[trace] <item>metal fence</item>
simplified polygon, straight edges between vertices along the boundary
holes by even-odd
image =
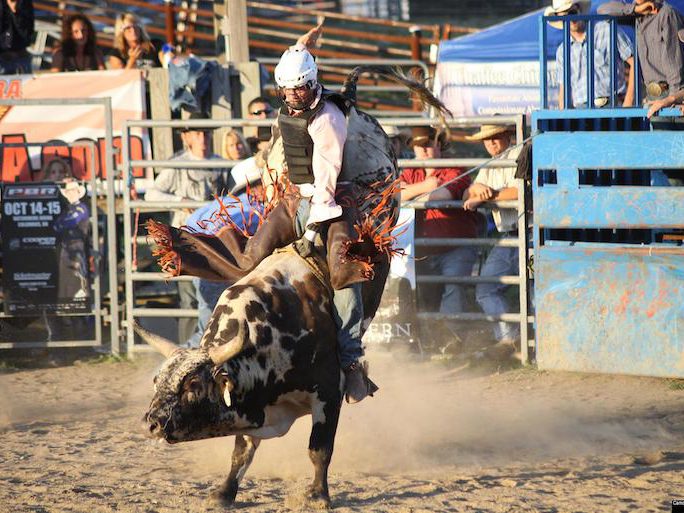
[[[105,168],[110,171],[107,175],[106,204],[107,234],[107,245],[110,249],[108,256],[108,284],[110,308],[108,312],[102,305],[100,272],[95,273],[93,284],[93,304],[90,312],[78,316],[95,316],[95,338],[86,340],[0,342],[0,349],[42,347],[58,347],[99,346],[103,344],[102,325],[104,320],[110,320],[110,335],[113,352],[119,352],[119,338],[118,323],[119,307],[117,294],[116,267],[116,231],[114,195],[114,177],[112,133],[112,113],[111,100],[107,98],[66,99],[0,100],[0,106],[31,106],[100,105],[104,108],[105,126]],[[96,148],[94,143],[89,141],[79,141],[64,145],[71,147],[85,147],[90,149],[92,174],[90,180],[92,240],[92,248],[97,262],[100,258],[99,229],[97,218],[97,198],[100,192],[95,171]],[[30,142],[25,145],[17,143],[9,144],[0,144],[0,146],[43,146],[47,144]],[[13,316],[0,313],[0,319]],[[72,316],[76,314],[66,314]]]
[[[519,221],[519,238],[428,239],[416,238],[416,246],[444,245],[455,246],[502,246],[519,248],[519,272],[518,276],[490,277],[469,276],[449,278],[425,275],[419,278],[419,282],[427,283],[441,282],[470,284],[485,283],[502,283],[519,286],[520,312],[493,316],[480,313],[458,313],[447,316],[433,313],[424,313],[419,316],[424,320],[438,319],[500,321],[520,323],[523,361],[528,361],[528,323],[533,320],[528,314],[527,249],[524,189],[521,185],[518,201],[498,202],[496,206],[517,208]],[[140,317],[197,317],[197,309],[161,308],[136,307],[134,289],[135,283],[170,280],[164,273],[140,272],[132,266],[132,246],[138,234],[132,233],[132,215],[135,211],[144,212],[170,211],[179,208],[198,208],[207,202],[189,201],[174,202],[171,208],[168,203],[131,199],[131,180],[127,180],[128,187],[124,195],[125,320],[127,352],[148,351],[148,345],[134,344],[133,319]],[[129,131],[133,127],[148,128],[165,127],[178,128],[183,127],[214,128],[256,126],[271,126],[274,120],[233,119],[227,120],[148,120],[126,121],[123,126],[122,169],[124,177],[130,177],[133,168],[143,167],[179,169],[188,167],[188,161],[178,160],[131,160],[127,144]],[[513,160],[458,158],[441,158],[428,160],[406,159],[399,160],[399,167],[455,167],[472,168],[484,165],[497,168],[516,166]],[[490,123],[515,125],[517,141],[522,141],[524,124],[523,115],[513,116],[488,116],[457,118],[449,121],[449,126],[472,127]],[[439,122],[439,120],[421,117],[407,118],[382,118],[383,125],[396,126],[420,126]],[[223,169],[232,167],[240,161],[213,159],[205,161],[192,161],[191,167],[201,169]],[[442,201],[438,202],[410,201],[410,207],[415,209],[436,208],[462,208],[463,201]],[[172,279],[176,281],[187,281],[192,278],[185,276]]]

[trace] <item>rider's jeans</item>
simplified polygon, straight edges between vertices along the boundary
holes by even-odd
[[[362,284],[357,283],[339,290],[334,290],[333,303],[333,317],[336,323],[340,361],[343,369],[348,367],[363,355],[363,351],[361,338],[363,321]],[[302,198],[296,214],[295,225],[298,238],[302,236],[306,228],[305,224],[309,216],[310,203],[308,198]]]

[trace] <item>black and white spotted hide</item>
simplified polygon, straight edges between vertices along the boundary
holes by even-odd
[[[291,253],[276,253],[266,259],[250,274],[225,291],[218,302],[201,343],[200,350],[168,349],[169,356],[155,379],[155,394],[144,420],[150,435],[172,443],[231,435],[237,435],[229,477],[213,495],[223,503],[234,502],[239,483],[251,461],[260,440],[284,435],[298,417],[311,413],[313,423],[309,445],[309,454],[315,469],[315,477],[309,491],[309,499],[329,505],[327,470],[330,462],[341,404],[343,380],[336,349],[336,329],[330,313],[331,299],[328,291],[299,256]],[[145,340],[151,343],[150,334],[138,329]]]

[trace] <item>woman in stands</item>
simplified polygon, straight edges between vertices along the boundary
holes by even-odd
[[[130,13],[124,13],[117,18],[115,26],[114,48],[109,55],[108,64],[110,69],[147,69],[161,66],[159,55],[146,31],[135,15]]]
[[[61,43],[53,54],[51,72],[63,72],[97,70],[105,70],[103,54],[96,45],[95,31],[92,24],[88,18],[81,14],[75,14],[66,18],[63,24]]]
[[[221,146],[221,154],[223,158],[231,160],[242,160],[251,156],[250,147],[240,133],[234,130],[230,130],[223,135],[223,143]]]

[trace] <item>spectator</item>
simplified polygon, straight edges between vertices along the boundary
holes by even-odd
[[[242,160],[250,156],[249,150],[249,146],[241,134],[235,130],[230,130],[224,134],[221,149],[223,158],[231,160]]]
[[[570,21],[570,77],[571,103],[574,108],[586,108],[588,103],[587,94],[587,57],[588,45],[586,37],[586,21]],[[612,93],[610,89],[611,72],[610,61],[610,24],[604,20],[593,25],[594,43],[594,96],[593,101],[595,106],[600,107],[609,106]],[[620,103],[624,106],[632,106],[634,102],[634,61],[632,44],[622,29],[618,27],[616,32],[617,50],[615,61],[617,81],[615,85],[616,105]],[[584,14],[588,11],[589,3],[585,1],[561,0],[554,0],[552,6],[546,7],[545,16],[560,16]],[[564,108],[564,44],[560,44],[556,52],[557,73],[560,86],[559,103],[560,109]],[[552,27],[562,29],[564,25],[560,22],[551,22]],[[628,77],[625,81],[625,63],[629,68]]]
[[[165,168],[159,173],[152,186],[145,195],[146,200],[154,201],[175,202],[190,200],[201,201],[207,201],[224,189],[231,190],[235,184],[225,170],[209,169],[192,169],[192,161],[212,159],[217,159],[221,157],[210,153],[211,143],[210,134],[207,129],[186,127],[182,131],[181,136],[185,149],[171,159],[188,161],[188,167],[180,169]],[[197,301],[194,286],[189,282],[178,282],[180,308],[197,308]],[[179,321],[179,340],[184,341],[189,339],[196,327],[196,319],[182,318]],[[178,227],[185,225],[190,213],[186,210],[176,210],[173,214],[171,226]],[[193,113],[189,119],[207,119],[202,113]]]
[[[598,13],[616,16],[636,16],[636,36],[639,62],[641,74],[646,85],[646,103],[651,103],[677,93],[684,87],[684,54],[678,36],[678,31],[684,27],[684,20],[680,14],[667,3],[659,0],[636,0],[628,5],[621,2],[608,2],[598,7]]]
[[[34,11],[32,0],[0,0],[0,74],[4,75],[28,73],[32,73],[31,54],[26,50],[30,46],[34,31]]]
[[[53,55],[51,71],[56,72],[98,70],[105,70],[104,56],[97,46],[93,25],[87,17],[81,14],[75,14],[66,18],[63,24],[61,43]]]
[[[268,99],[262,96],[260,96],[251,100],[248,105],[246,117],[248,119],[271,119],[277,117],[277,110],[273,108]],[[258,137],[258,127],[252,126],[247,126],[242,129],[249,142],[249,139]]]
[[[670,93],[665,97],[654,101],[650,103],[647,117],[650,118],[661,109],[675,105],[684,113],[684,106],[681,104],[684,100],[684,88],[676,92]],[[680,43],[684,43],[684,29],[680,29],[678,32],[678,39]]]
[[[71,168],[67,161],[60,157],[55,156],[46,162],[41,170],[41,173],[37,181],[50,182],[59,182],[72,175]]]
[[[254,234],[258,226],[258,216],[248,214],[256,206],[250,200],[244,186],[236,201],[235,197],[225,196],[220,200],[216,199],[210,203],[194,211],[187,220],[187,226],[195,232],[215,235],[222,227],[229,225],[223,216],[230,215],[232,222],[236,227],[246,230],[250,235]],[[214,281],[193,277],[192,282],[197,297],[198,313],[197,327],[190,338],[185,343],[185,347],[198,348],[209,320],[220,295],[232,283]],[[207,222],[208,219],[218,219],[216,215],[222,205],[228,206],[232,204],[239,208],[231,208],[221,216],[221,222]],[[250,182],[251,186],[258,188],[261,181],[260,176]],[[244,218],[238,205],[242,204],[245,214]]]
[[[117,18],[115,26],[114,48],[109,55],[109,68],[114,69],[145,69],[161,67],[158,51],[153,45],[149,36],[134,14],[124,13]]]
[[[403,171],[401,175],[401,200],[406,201],[419,197],[429,200],[460,200],[471,182],[469,176],[462,176],[463,170],[455,168],[410,168]],[[416,222],[415,233],[417,237],[438,238],[474,238],[478,236],[478,214],[457,209],[428,209],[416,212]],[[417,272],[422,273],[426,270],[433,274],[448,277],[471,275],[477,255],[476,249],[471,246],[440,246],[427,248],[422,256],[427,256],[426,260],[417,262]],[[443,133],[438,137],[435,129],[431,127],[418,127],[413,129],[410,144],[413,148],[417,159],[427,159],[440,158],[446,145],[446,141]],[[464,289],[460,284],[446,283],[444,287],[438,312],[445,314],[464,312]],[[444,323],[455,336],[456,331],[454,322]]]
[[[508,168],[482,168],[474,182],[464,193],[464,209],[474,211],[483,203],[518,199],[519,180],[515,178],[516,166]],[[482,141],[489,156],[504,159],[517,159],[520,148],[510,148],[513,131],[510,127],[495,125],[483,125],[478,132],[465,138],[471,141]],[[493,246],[479,274],[483,277],[496,277],[518,274],[518,247]],[[476,288],[476,300],[486,315],[498,315],[511,312],[504,294],[507,285],[499,283],[479,283]],[[509,358],[515,351],[515,344],[519,338],[519,326],[512,323],[496,322],[494,332],[497,343],[493,350],[495,356]],[[517,237],[518,218],[516,209],[502,209],[494,206],[492,213],[497,230],[503,235]]]
[[[249,102],[247,116],[248,119],[261,119],[276,118],[277,111],[272,106],[267,98],[259,96]]]
[[[267,150],[270,146],[271,137],[272,137],[271,127],[267,126],[261,126],[257,128],[256,135],[252,137],[247,137],[246,141],[247,141],[249,148],[250,153],[253,155],[261,151]]]

